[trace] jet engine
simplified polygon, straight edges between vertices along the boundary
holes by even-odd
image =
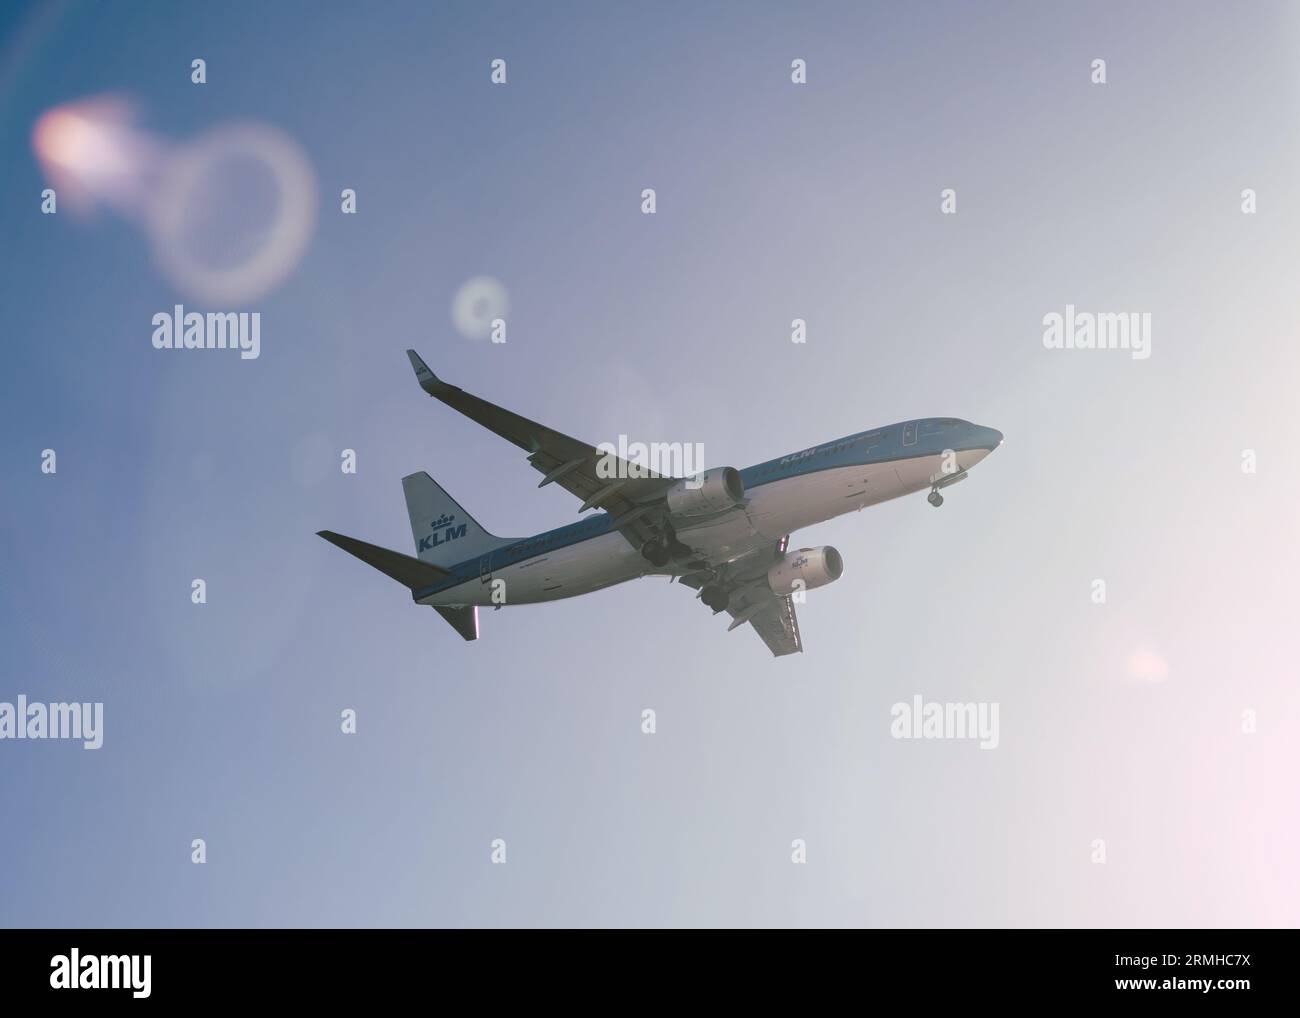
[[[681,517],[701,516],[723,511],[742,502],[744,498],[744,485],[738,471],[731,467],[709,469],[692,477],[679,480],[665,493],[670,514]]]
[[[769,569],[767,578],[769,586],[773,593],[784,596],[792,594],[797,590],[809,590],[831,583],[843,574],[843,561],[839,552],[832,545],[822,547],[788,552],[783,558]]]

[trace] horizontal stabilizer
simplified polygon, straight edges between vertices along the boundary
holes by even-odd
[[[319,536],[406,586],[413,591],[439,583],[451,574],[442,568],[401,553],[329,531],[319,531]],[[454,626],[464,635],[459,625],[453,621]]]
[[[434,606],[437,612],[467,641],[477,640],[479,634],[478,629],[477,607],[472,606],[455,608],[451,607]]]

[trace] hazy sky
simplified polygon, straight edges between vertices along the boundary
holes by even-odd
[[[103,701],[104,747],[0,740],[0,921],[7,925],[1290,925],[1298,923],[1296,528],[1300,113],[1296,8],[1282,3],[1013,4],[140,4],[8,4],[0,16],[0,159],[5,369],[0,375],[0,700]],[[748,628],[731,633],[684,589],[647,579],[582,599],[483,614],[480,641],[468,644],[400,587],[313,536],[324,527],[411,552],[400,476],[426,469],[493,533],[526,534],[575,520],[576,500],[539,480],[518,450],[425,396],[410,375],[407,346],[453,383],[581,439],[702,442],[709,464],[743,466],[900,419],[951,415],[1001,429],[1007,441],[935,510],[919,494],[796,534],[796,542],[837,546],[846,572],[800,607],[804,654],[775,660]],[[133,101],[139,133],[176,147],[232,121],[269,123],[301,146],[319,189],[310,246],[284,284],[256,300],[212,303],[185,294],[159,266],[139,215],[103,204],[92,218],[43,214],[32,126],[53,107],[108,93]],[[153,349],[151,317],[180,302],[195,310],[260,312],[261,356]],[[1000,704],[1000,745],[892,739],[891,705],[914,697]],[[1065,307],[1152,315],[1152,355],[1044,349],[1042,317]],[[460,337],[450,319],[456,290],[479,274],[500,279],[510,298],[505,344]],[[223,258],[255,239],[262,191],[232,168],[204,219]],[[340,213],[341,189],[356,189],[358,214]],[[357,474],[339,471],[343,448],[357,450]],[[789,341],[793,318],[808,321],[808,342]],[[507,60],[508,84],[490,82],[494,58]],[[207,581],[207,604],[190,603],[193,578]],[[357,734],[339,732],[343,709],[357,711]],[[642,189],[656,189],[657,213],[641,214]]]

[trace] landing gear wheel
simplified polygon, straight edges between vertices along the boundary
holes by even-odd
[[[647,541],[640,552],[654,567],[663,567],[669,562],[670,556],[668,549],[656,541]]]
[[[934,490],[928,495],[927,499],[930,504],[935,507],[938,507],[942,505],[944,500],[942,495],[936,490]]]
[[[723,611],[729,602],[731,596],[724,588],[717,586],[707,586],[702,590],[701,599],[705,605],[715,612]]]

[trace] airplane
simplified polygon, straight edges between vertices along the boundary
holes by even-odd
[[[748,622],[775,657],[803,651],[795,607],[805,592],[838,580],[844,570],[842,555],[831,546],[789,549],[792,532],[864,507],[928,489],[931,506],[943,505],[943,490],[959,481],[1003,441],[1002,432],[951,417],[911,420],[859,433],[743,469],[712,468],[687,478],[660,475],[497,406],[438,378],[414,350],[406,351],[422,390],[527,452],[528,463],[544,475],[538,488],[555,483],[581,500],[580,514],[603,509],[567,526],[519,539],[492,536],[425,471],[403,477],[403,488],[417,554],[413,557],[324,529],[318,535],[407,587],[415,603],[432,606],[466,641],[479,638],[478,607],[539,603],[577,596],[648,575],[664,575],[689,588],[716,615],[725,611],[731,618],[728,632]]]

